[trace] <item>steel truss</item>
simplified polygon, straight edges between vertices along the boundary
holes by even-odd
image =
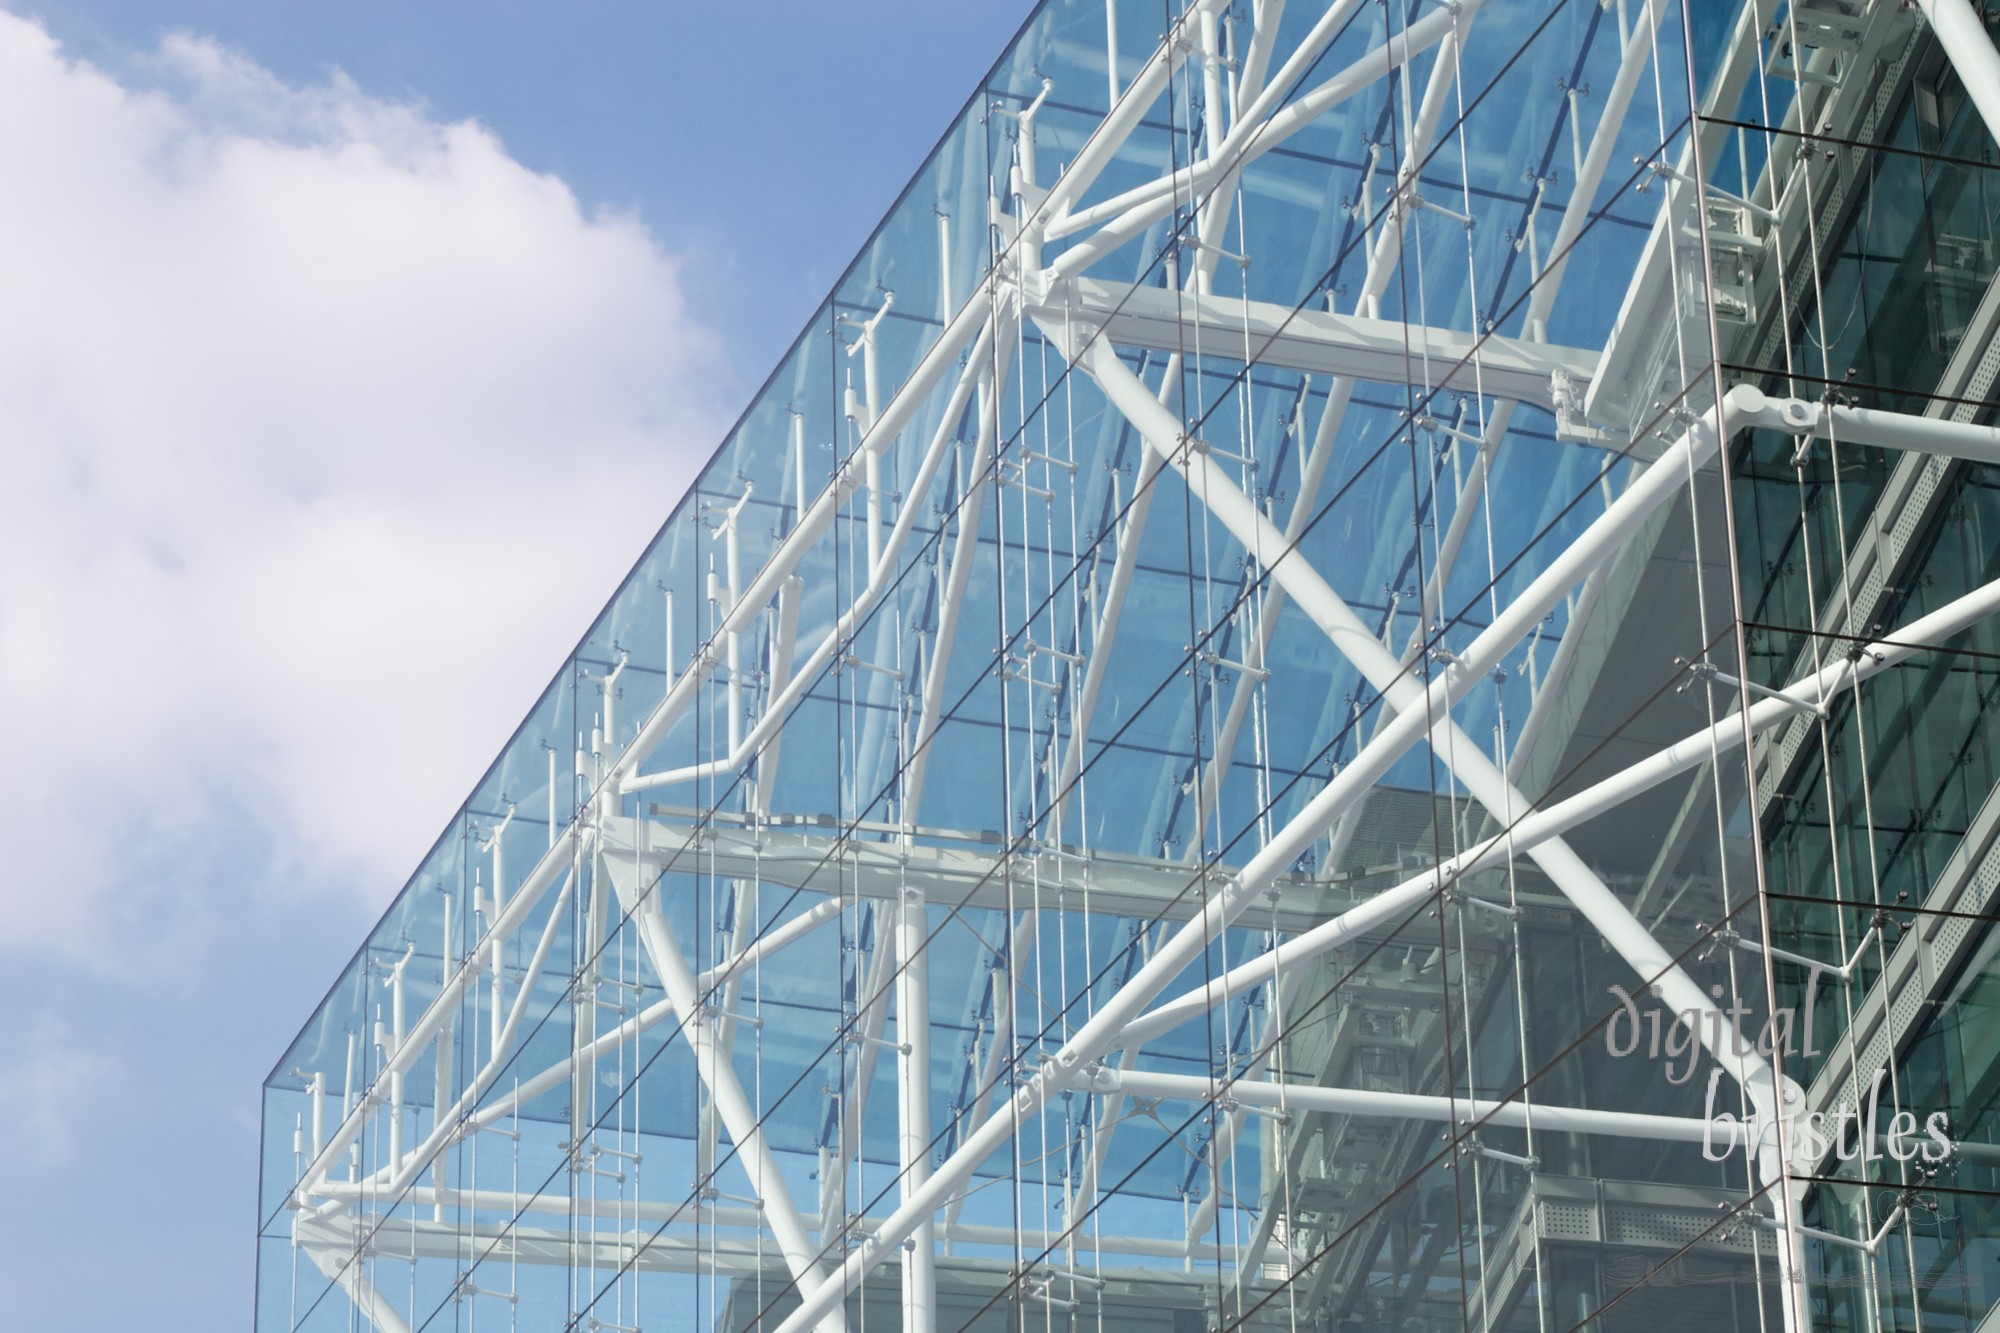
[[[877,382],[877,310],[855,342],[867,373],[853,413],[859,444],[756,569],[741,568],[730,528],[715,633],[621,750],[612,742],[587,800],[504,902],[497,847],[486,927],[412,1019],[398,970],[380,1074],[312,1138],[296,1199],[298,1245],[380,1329],[409,1326],[354,1260],[365,1253],[577,1265],[580,1241],[549,1218],[600,1212],[621,1226],[589,1241],[597,1265],[749,1275],[767,1268],[759,1235],[775,1247],[799,1299],[777,1330],[842,1329],[849,1295],[885,1263],[898,1273],[905,1330],[936,1327],[938,1262],[962,1246],[1198,1261],[1233,1269],[1237,1293],[1311,1258],[1288,1250],[1275,1198],[1264,1200],[1250,1253],[1206,1239],[1225,1193],[1219,1162],[1258,1117],[1322,1114],[1444,1126],[1468,1143],[1481,1125],[1699,1144],[1706,1120],[1628,1111],[1327,1086],[1272,1074],[1283,1024],[1270,1024],[1218,1078],[1143,1068],[1146,1046],[1258,993],[1283,1011],[1310,970],[1346,944],[1387,935],[1414,913],[1468,901],[1461,884],[1495,866],[1533,873],[1540,900],[1577,914],[1670,1010],[1697,1015],[1695,1034],[1761,1120],[1755,1179],[1777,1246],[1787,1327],[1806,1327],[1801,1181],[1818,1167],[1788,1124],[1806,1091],[1743,1044],[1736,1019],[1565,838],[1583,825],[1763,740],[2000,608],[2000,584],[1983,587],[1775,691],[1726,690],[1716,721],[1555,800],[1522,787],[1520,769],[1463,729],[1462,706],[1563,605],[1577,635],[1608,569],[1744,430],[1985,463],[2000,462],[2000,429],[1767,395],[1727,381],[1702,350],[1680,408],[1619,437],[1591,424],[1580,405],[1605,353],[1547,341],[1570,251],[1613,189],[1608,167],[1669,6],[1654,0],[1633,14],[1616,80],[1602,101],[1516,336],[1382,318],[1379,307],[1423,216],[1489,226],[1477,200],[1425,197],[1418,183],[1454,106],[1457,54],[1479,39],[1480,0],[1424,7],[1406,31],[1329,74],[1319,63],[1361,6],[1334,0],[1293,50],[1276,49],[1283,3],[1264,2],[1232,61],[1219,46],[1220,0],[1196,0],[1051,184],[1038,183],[1037,103],[1018,109],[1013,188],[989,220],[1004,243],[987,281],[964,298],[893,393]],[[1092,730],[1157,488],[1178,477],[1206,523],[1246,553],[1240,639],[1213,752],[1190,781],[1202,828],[1251,731],[1277,625],[1289,605],[1368,686],[1380,708],[1354,752],[1287,821],[1259,832],[1247,858],[1099,855],[1077,846]],[[1145,447],[1096,587],[1089,633],[1071,645],[1032,645],[1002,671],[1060,698],[1065,727],[1044,736],[1045,809],[1027,836],[926,827],[920,819],[950,709],[947,670],[996,490],[1032,494],[1031,446],[1002,436],[998,404],[1028,337],[1056,351]],[[1213,276],[1228,262],[1235,193],[1246,167],[1373,85],[1423,60],[1429,73],[1370,228],[1367,277],[1347,312],[1217,295]],[[576,1191],[501,1191],[451,1183],[449,1153],[483,1133],[505,1133],[522,1107],[664,1032],[693,1049],[704,1114],[696,1196],[600,1208]],[[1063,1039],[1021,1044],[1011,1003],[996,1002],[974,1062],[976,1094],[948,1135],[932,1119],[931,947],[946,909],[1015,909],[990,952],[996,994],[1012,995],[1038,926],[1012,887],[1026,880],[1148,924],[1129,976]],[[1345,414],[1362,383],[1406,390],[1410,420],[1472,457],[1405,641],[1349,602],[1303,548]],[[831,670],[866,675],[871,620],[909,567],[931,583],[937,610],[926,661],[908,668],[907,758],[894,820],[829,828],[774,811],[779,743],[805,696]],[[842,1038],[857,1090],[822,1158],[816,1206],[766,1140],[763,1106],[739,1073],[746,979],[819,930],[848,929],[864,909],[872,925]],[[1557,419],[1559,437],[1631,462],[1585,525],[1476,625],[1445,621],[1444,591],[1519,403]],[[1421,745],[1489,823],[1458,852],[1341,903],[1302,858],[1355,837],[1363,808],[1399,761]],[[1218,1117],[1207,1180],[1180,1235],[1103,1234],[1082,1222],[1097,1201],[1114,1131],[1135,1100],[1210,1108]],[[522,1067],[522,1025],[573,899],[600,941],[614,916],[631,921],[662,999],[588,1032],[546,1067]],[[1330,379],[1316,429],[1297,431],[1302,458],[1288,517],[1261,495],[1252,462],[1210,438],[1179,386],[1196,361]],[[1069,1228],[1008,1230],[958,1220],[979,1171],[1054,1102],[1085,1103]],[[1091,203],[1093,187],[1175,81],[1208,81],[1194,151],[1166,174]],[[738,903],[722,961],[702,969],[653,889],[667,870],[722,877]],[[470,1076],[421,1137],[406,1143],[407,1075],[433,1050],[440,1067],[468,1002],[493,1016]],[[898,1089],[893,1207],[848,1194],[874,1069],[887,1057]],[[831,622],[801,641],[802,566],[858,510],[866,565]],[[730,695],[724,754],[665,767],[666,737],[719,681]],[[936,559],[912,562],[925,498],[958,460],[961,422],[977,417],[953,534],[938,529]],[[1173,229],[1165,287],[1099,274],[1130,242]],[[1234,925],[1272,929],[1270,951],[1202,978],[1201,962]],[[672,795],[754,772],[742,812],[720,812]],[[390,1124],[389,1165],[366,1175],[348,1167],[362,1133]],[[570,982],[579,1005],[616,1007],[617,982],[590,964]],[[597,1147],[576,1106],[567,1152],[609,1172],[620,1150]],[[796,890],[806,909],[759,931],[758,890]],[[1984,36],[1949,24],[1963,0],[1932,0],[1955,59]],[[718,1192],[718,1159],[736,1163],[751,1193],[735,1203]],[[1066,1299],[1028,1264],[1007,1271],[1047,1304]],[[744,664],[765,625],[777,627],[764,680]],[[1484,422],[1446,413],[1446,394],[1493,401]],[[1699,210],[1672,179],[1661,216]],[[377,1217],[390,1204],[432,1207],[434,1217]]]

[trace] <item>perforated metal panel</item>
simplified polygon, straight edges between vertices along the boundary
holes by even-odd
[[[1544,1239],[1594,1242],[1602,1239],[1598,1223],[1597,1211],[1593,1205],[1559,1202],[1544,1202],[1540,1205],[1538,1221],[1540,1233]]]
[[[1652,1207],[1611,1205],[1605,1209],[1604,1227],[1608,1244],[1679,1249],[1692,1244],[1747,1253],[1752,1252],[1754,1241],[1752,1237],[1737,1230],[1725,1230],[1717,1227],[1718,1214]]]

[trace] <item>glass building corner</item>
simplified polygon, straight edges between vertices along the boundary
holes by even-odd
[[[1159,1330],[1994,1330],[2000,1316],[2000,621],[2000,55],[1968,0],[1229,2],[1044,0],[1017,35],[275,1067],[264,1088],[256,1326],[272,1330]]]

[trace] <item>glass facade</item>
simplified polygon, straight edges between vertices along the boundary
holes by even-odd
[[[1498,0],[1421,3],[1044,0],[977,91],[272,1072],[264,1090],[257,1327],[275,1329],[1218,1329],[1982,1329],[2000,1296],[2000,798],[2000,471],[1996,145],[1945,42],[1900,3]]]

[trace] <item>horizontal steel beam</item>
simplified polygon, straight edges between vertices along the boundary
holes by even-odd
[[[767,1270],[773,1248],[748,1231],[739,1238],[720,1238],[712,1228],[660,1229],[642,1222],[627,1230],[550,1228],[485,1223],[470,1225],[414,1217],[300,1219],[298,1242],[308,1253],[337,1256],[342,1263],[356,1263],[357,1241],[362,1255],[399,1259],[439,1259],[462,1265],[470,1255],[482,1261],[471,1277],[476,1287],[482,1274],[492,1272],[493,1291],[503,1290],[505,1267],[511,1263],[566,1268],[595,1267],[608,1272],[629,1264],[637,1270],[747,1275]]]
[[[769,1270],[774,1259],[769,1243],[759,1244],[753,1209],[667,1208],[652,1204],[642,1216],[627,1202],[622,1213],[628,1229],[571,1230],[510,1223],[436,1221],[426,1217],[364,1213],[327,1219],[301,1219],[298,1242],[307,1249],[336,1254],[344,1261],[356,1253],[358,1238],[362,1254],[401,1259],[443,1258],[462,1263],[469,1252],[496,1266],[512,1263],[574,1268],[594,1262],[610,1269],[626,1264],[649,1271],[745,1273]],[[1183,1260],[1190,1252],[1182,1237],[1097,1234],[1088,1225],[1071,1231],[960,1223],[939,1226],[941,1237],[959,1245],[1044,1248],[1059,1246],[1094,1256]],[[502,1191],[480,1191],[470,1202],[483,1209],[497,1203],[512,1210],[532,1202],[538,1212],[569,1200],[554,1196],[511,1195]],[[1203,1243],[1191,1255],[1199,1261],[1231,1263],[1236,1247]],[[962,1257],[946,1261],[953,1269],[977,1268],[981,1261]],[[1132,1270],[1132,1275],[1150,1278],[1162,1275],[1149,1268]],[[863,1217],[854,1224],[864,1234],[876,1220]],[[458,1203],[461,1191],[444,1191],[447,1203]],[[428,1190],[405,1206],[437,1197]],[[682,1219],[665,1224],[659,1219],[663,1211]]]
[[[1457,1124],[1478,1120],[1508,1129],[1532,1126],[1547,1132],[1567,1132],[1685,1143],[1708,1143],[1713,1126],[1705,1119],[1554,1105],[1516,1100],[1503,1101],[1288,1084],[1248,1079],[1219,1085],[1208,1077],[1175,1075],[1101,1067],[1092,1074],[1091,1091],[1100,1094],[1118,1093],[1200,1103],[1220,1099],[1276,1110],[1293,1110]]]
[[[648,869],[754,879],[764,884],[828,895],[897,901],[907,884],[921,884],[933,904],[949,907],[1082,910],[1086,904],[1092,914],[1180,922],[1200,916],[1206,899],[1237,874],[1238,867],[1218,864],[1203,871],[1182,861],[1044,847],[1010,851],[999,834],[976,835],[920,829],[911,844],[843,838],[839,822],[815,823],[810,816],[755,827],[722,817],[704,826],[655,820],[647,830],[642,858]],[[1374,885],[1289,874],[1276,877],[1273,897],[1244,917],[1245,927],[1295,933],[1308,929],[1374,895]],[[637,820],[614,818],[603,821],[605,850],[631,856],[639,840]],[[1037,905],[1023,901],[1023,888],[1033,885],[1042,895]],[[1380,875],[1407,876],[1408,867],[1381,867]]]
[[[1118,347],[1205,355],[1238,361],[1248,358],[1258,364],[1372,382],[1440,387],[1547,406],[1553,405],[1552,378],[1558,371],[1580,386],[1593,378],[1599,358],[1597,352],[1490,335],[1481,340],[1470,332],[1186,291],[1075,278],[1058,283],[1027,312],[1043,324],[1068,324],[1080,333],[1099,328]]]

